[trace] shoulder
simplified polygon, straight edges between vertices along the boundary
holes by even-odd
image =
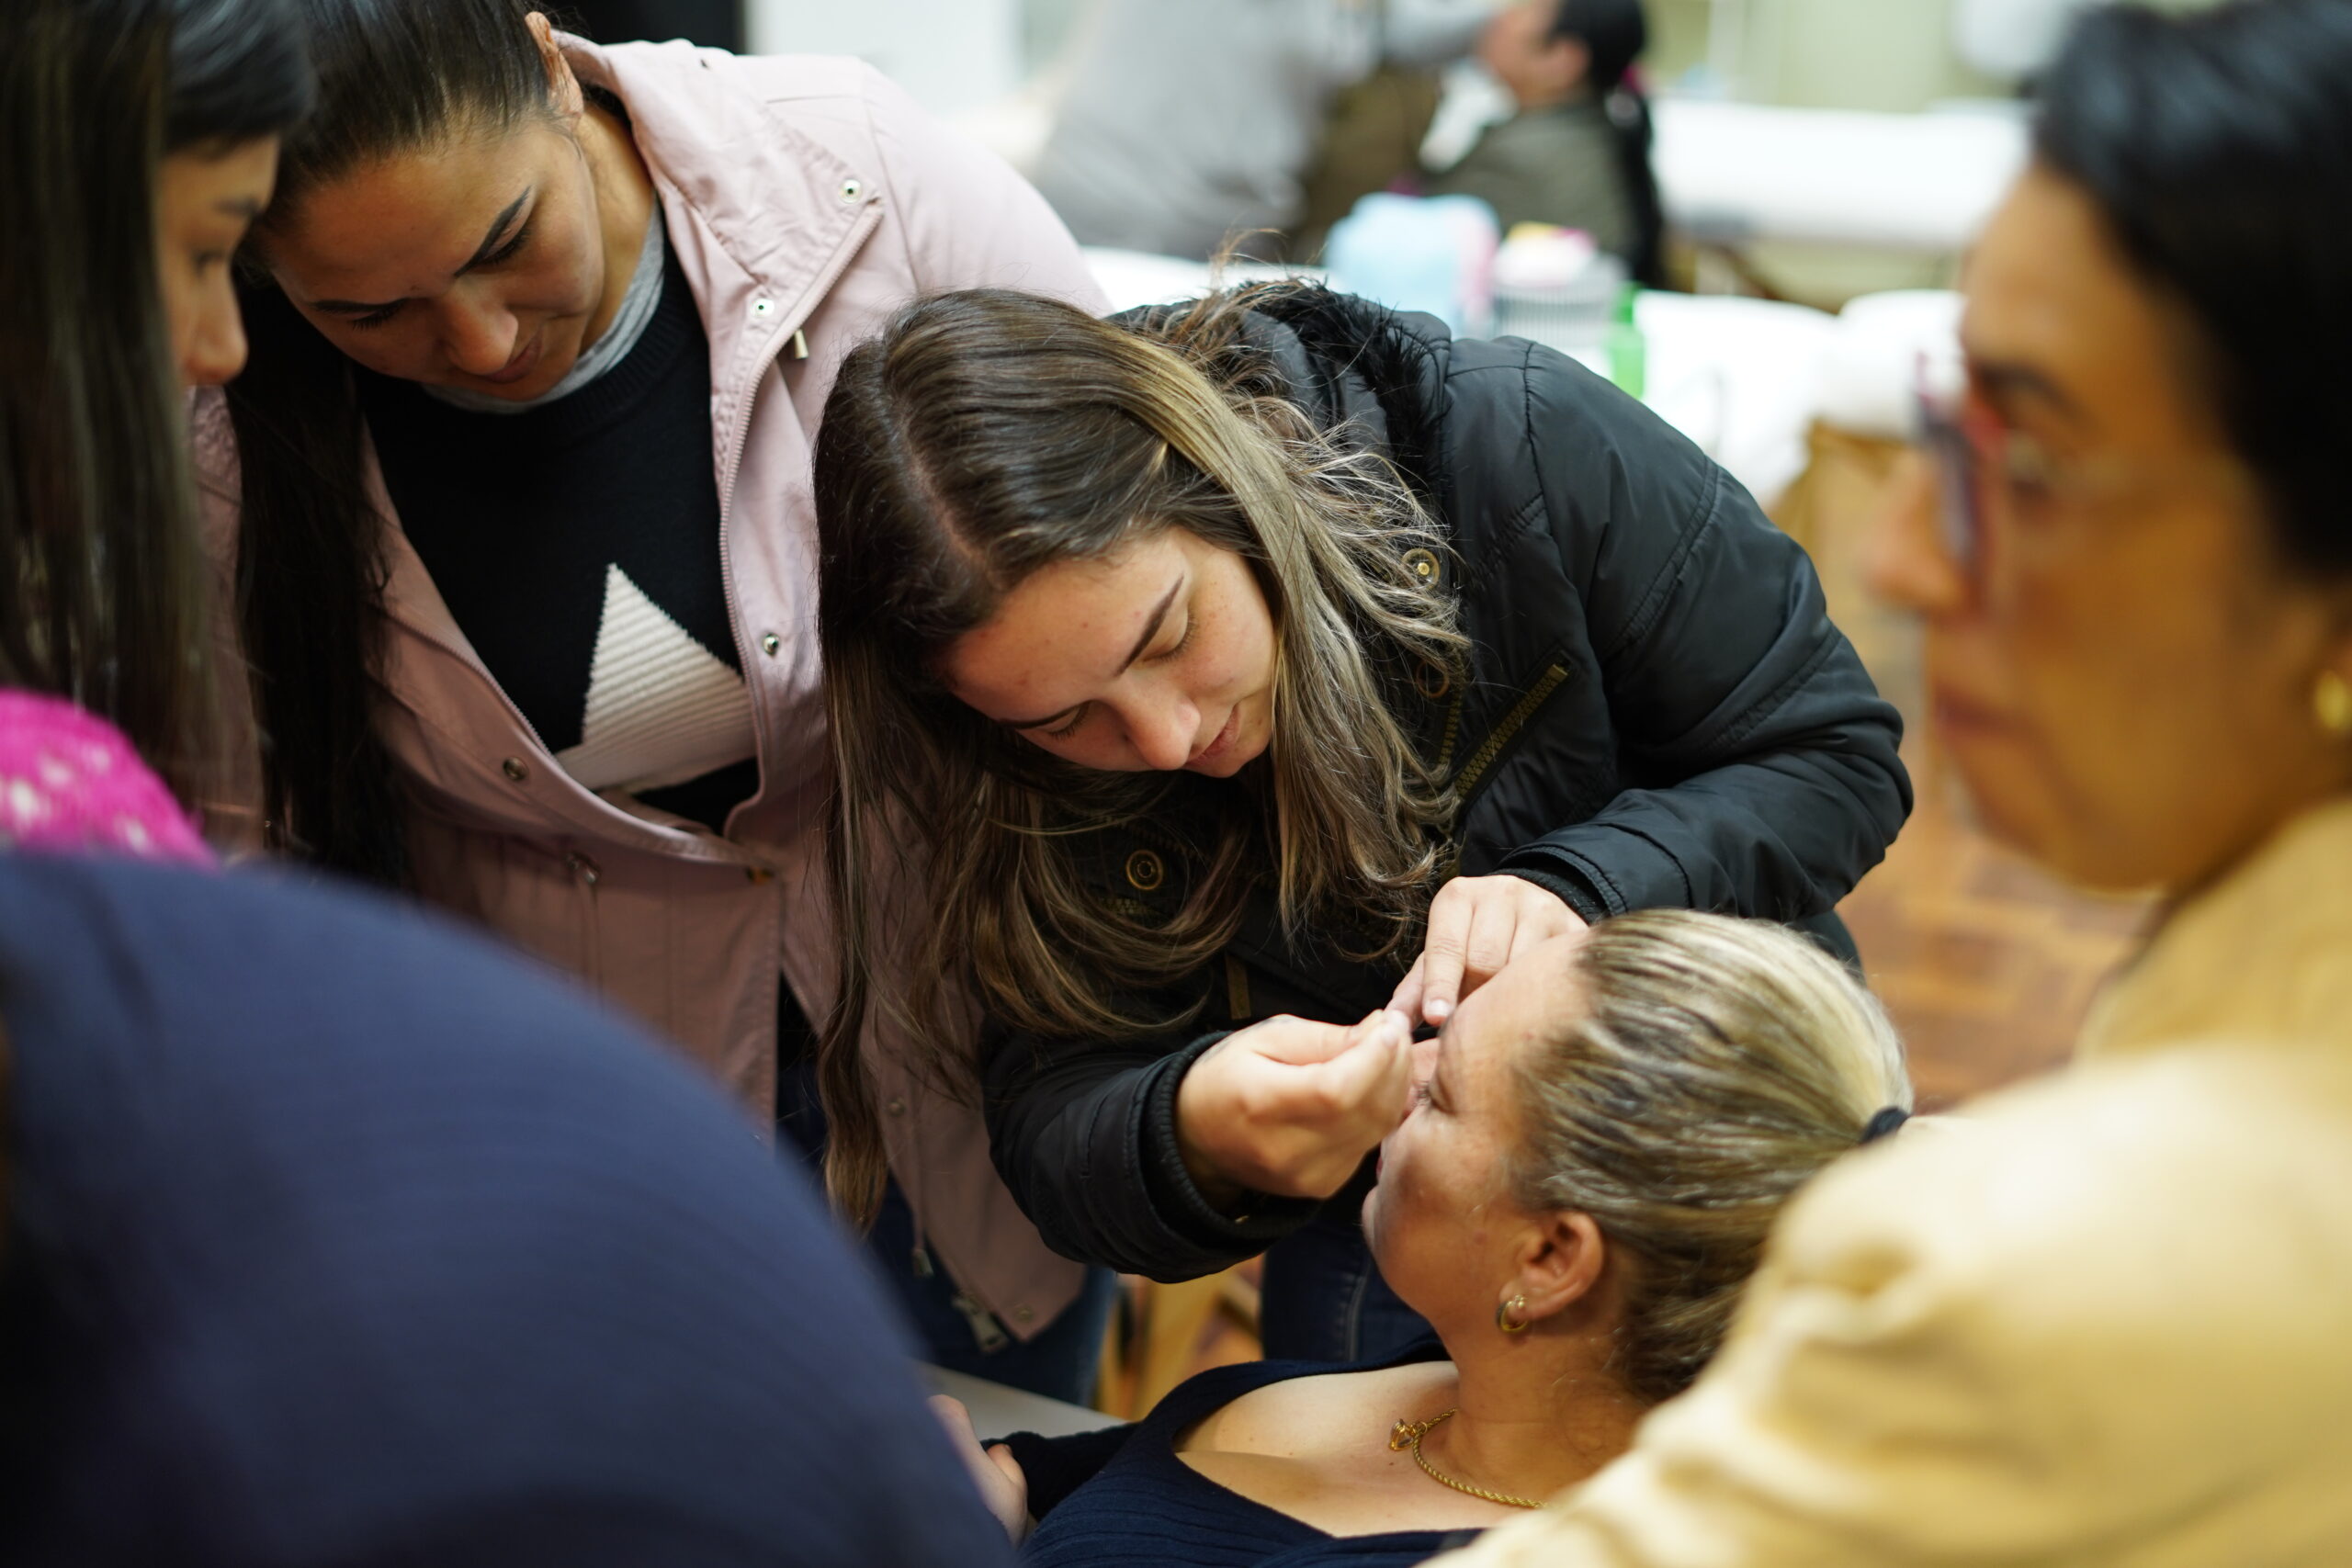
[[[120,863],[11,857],[0,869],[0,962],[24,1087],[45,1086],[60,1137],[102,1135],[159,1168],[211,1168],[223,1183],[308,1168],[350,1182],[339,1202],[425,1211],[478,1179],[498,1201],[469,1205],[476,1224],[528,1226],[530,1204],[560,1190],[600,1192],[639,1214],[684,1190],[698,1193],[717,1231],[770,1224],[765,1156],[718,1092],[554,978],[419,909],[352,892],[300,886],[261,874],[220,875]],[[385,1182],[379,1157],[431,1142],[444,1183]],[[536,1170],[536,1195],[487,1174]],[[324,1143],[304,1129],[337,1127]]]
[[[1226,1387],[1200,1390],[1200,1406],[1187,1413],[1193,1429],[1182,1449],[1296,1457],[1335,1448],[1352,1452],[1365,1431],[1386,1431],[1397,1419],[1435,1414],[1434,1403],[1453,1387],[1454,1368],[1442,1358],[1333,1371],[1300,1363],[1264,1363],[1251,1377],[1229,1380]]]
[[[2352,1377],[2335,1307],[2352,1287],[2352,1069],[2223,1043],[2094,1068],[1990,1099],[1946,1128],[1924,1127],[1841,1164],[1790,1208],[1758,1291],[1783,1309],[1799,1303],[1815,1330],[1942,1358],[1977,1388],[2031,1410],[2064,1410],[2069,1394],[2185,1381],[2281,1394],[2280,1368],[2301,1378],[2330,1368],[2337,1388]]]

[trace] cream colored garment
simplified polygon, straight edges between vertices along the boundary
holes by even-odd
[[[2233,877],[2179,909],[2086,1028],[2083,1063],[2049,1081],[1980,1100],[1952,1136],[1895,1139],[1827,1173],[1787,1214],[1730,1341],[1699,1385],[1645,1423],[1633,1451],[1559,1504],[1438,1561],[1449,1568],[1845,1568],[1865,1564],[2098,1564],[2120,1568],[2352,1564],[2352,804],[2301,818]]]

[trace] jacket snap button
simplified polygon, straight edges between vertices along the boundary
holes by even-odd
[[[1025,1304],[1016,1306],[1012,1313],[1016,1321],[1025,1324],[1031,1321],[1035,1315],[1034,1309]]]
[[[905,1114],[907,1108],[904,1099],[893,1098],[887,1102],[887,1111],[893,1116],[899,1116]]]
[[[764,886],[774,879],[775,873],[765,866],[746,866],[745,873],[748,882],[754,886]]]
[[[1442,667],[1433,663],[1425,663],[1417,670],[1414,678],[1416,686],[1424,696],[1433,700],[1443,697],[1450,689],[1451,676]]]
[[[779,651],[781,647],[781,639],[778,635],[772,632],[763,635],[759,641],[763,653],[772,657]]]
[[[1125,864],[1125,874],[1131,885],[1139,891],[1151,892],[1161,886],[1165,878],[1165,867],[1159,856],[1149,850],[1138,850],[1129,856]]]
[[[1425,548],[1415,548],[1405,553],[1402,558],[1403,564],[1425,585],[1434,585],[1440,578],[1441,563],[1433,552]]]
[[[774,302],[766,298],[758,298],[753,300],[751,307],[752,314],[758,319],[764,319],[772,313],[775,308]]]
[[[840,187],[840,198],[844,204],[853,203],[859,199],[863,193],[863,185],[859,179],[854,177],[843,180]]]
[[[502,771],[510,781],[521,784],[529,777],[529,767],[521,758],[508,757],[502,763]]]
[[[593,888],[599,883],[601,873],[595,862],[583,854],[574,852],[567,855],[567,865],[584,884]]]

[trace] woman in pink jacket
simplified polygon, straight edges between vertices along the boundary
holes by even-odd
[[[939,128],[875,73],[849,60],[741,58],[679,44],[599,48],[560,34],[519,0],[304,0],[322,86],[320,111],[288,144],[276,201],[248,247],[249,371],[198,417],[223,557],[232,555],[258,771],[213,821],[335,872],[401,887],[474,918],[588,983],[678,1043],[765,1115],[801,1104],[791,1067],[831,1001],[831,935],[815,868],[828,755],[816,638],[810,440],[838,360],[888,311],[922,292],[996,284],[1102,303],[1068,232],[1009,168]],[[992,1174],[978,1119],[899,1075],[889,1040],[873,1040],[869,1069],[893,1117],[899,1204],[876,1238],[940,1360],[1069,1395],[1091,1371],[1108,1282],[1046,1252]]]

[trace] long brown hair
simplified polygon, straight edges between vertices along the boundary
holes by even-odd
[[[841,997],[820,1044],[820,1077],[831,1130],[827,1181],[845,1211],[865,1217],[879,1195],[883,1163],[857,1041],[876,1007],[912,1039],[936,1078],[959,1083],[971,1001],[1014,1027],[1059,1037],[1121,1037],[1183,1022],[1133,998],[1190,973],[1233,938],[1252,891],[1270,882],[1286,928],[1345,928],[1366,962],[1396,952],[1419,929],[1453,797],[1390,708],[1399,683],[1428,665],[1458,674],[1465,651],[1450,600],[1415,577],[1404,556],[1445,543],[1396,468],[1314,427],[1242,329],[1264,291],[1225,294],[1130,328],[1033,295],[975,289],[909,306],[844,362],[821,424],[814,466],[820,535],[820,622],[837,783],[828,863],[842,924]],[[986,720],[944,691],[938,660],[1031,573],[1056,561],[1101,559],[1172,526],[1249,560],[1273,606],[1278,645],[1272,745],[1219,795],[1215,837],[1178,912],[1164,923],[1091,891],[1072,852],[1073,834],[1152,820],[1187,776],[1091,771],[1060,761]],[[876,882],[896,863],[924,893],[921,910],[882,910]]]

